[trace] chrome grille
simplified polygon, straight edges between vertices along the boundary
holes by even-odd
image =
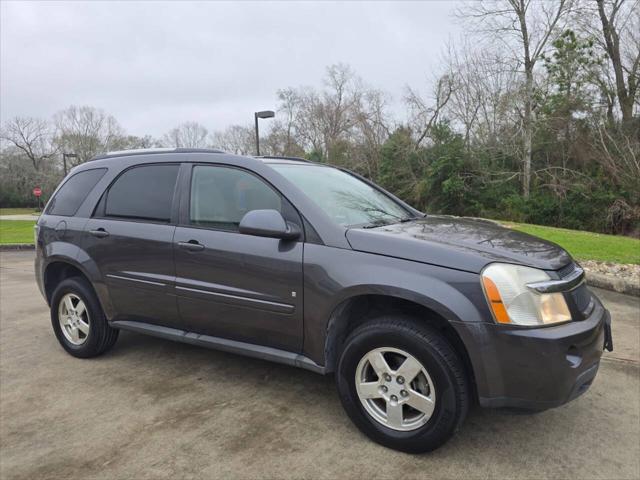
[[[571,262],[557,271],[558,275],[563,279],[567,277],[573,273],[578,267],[575,262]]]

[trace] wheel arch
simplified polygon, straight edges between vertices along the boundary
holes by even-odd
[[[81,265],[71,259],[62,257],[54,257],[49,259],[43,271],[43,281],[45,297],[48,303],[51,303],[51,298],[57,284],[64,280],[73,276],[80,276],[85,278],[91,284],[90,278],[88,274]]]
[[[345,339],[354,329],[372,319],[385,314],[400,313],[412,316],[418,320],[427,322],[441,332],[446,339],[458,354],[464,365],[471,387],[475,397],[477,390],[474,369],[469,352],[463,340],[452,323],[461,320],[446,307],[431,299],[418,296],[412,292],[377,293],[371,292],[357,294],[344,299],[334,308],[328,322],[325,340],[325,369],[327,373],[334,372]]]
[[[80,276],[86,280],[94,291],[103,310],[107,316],[107,318],[111,318],[113,312],[106,287],[100,280],[100,276],[92,275],[91,269],[97,271],[97,266],[79,262],[69,257],[63,256],[49,256],[42,272],[43,290],[46,301],[50,305],[53,292],[58,284],[65,279],[74,276]]]

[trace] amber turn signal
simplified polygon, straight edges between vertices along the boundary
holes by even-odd
[[[498,289],[493,281],[485,275],[482,279],[486,295],[495,318],[498,323],[511,323]]]

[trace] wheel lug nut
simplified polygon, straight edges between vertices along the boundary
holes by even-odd
[[[401,396],[406,397],[408,396],[408,392],[405,390],[401,390]]]
[[[404,382],[404,378],[402,376],[398,376],[397,379],[396,378],[398,384],[403,384]]]
[[[397,402],[398,399],[397,396],[393,395],[391,397],[391,401],[393,402]]]
[[[391,376],[388,374],[384,374],[384,377],[385,381],[389,382],[390,380],[391,382]]]
[[[381,391],[385,393],[388,391],[388,387],[383,385],[382,387],[381,385]]]

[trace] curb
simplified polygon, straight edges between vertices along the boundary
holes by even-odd
[[[613,277],[597,273],[590,272],[586,272],[586,281],[588,285],[594,287],[612,291],[623,294],[640,297],[640,282],[635,282],[623,278]],[[0,246],[0,251],[9,251],[32,250],[35,248],[35,244],[5,244]]]
[[[589,286],[608,290],[632,296],[640,297],[640,282],[629,280],[624,278],[614,277],[592,272],[586,272],[586,281]]]
[[[27,250],[31,250],[35,249],[35,245],[33,244],[3,244],[1,245],[0,246],[0,251],[6,251]]]

